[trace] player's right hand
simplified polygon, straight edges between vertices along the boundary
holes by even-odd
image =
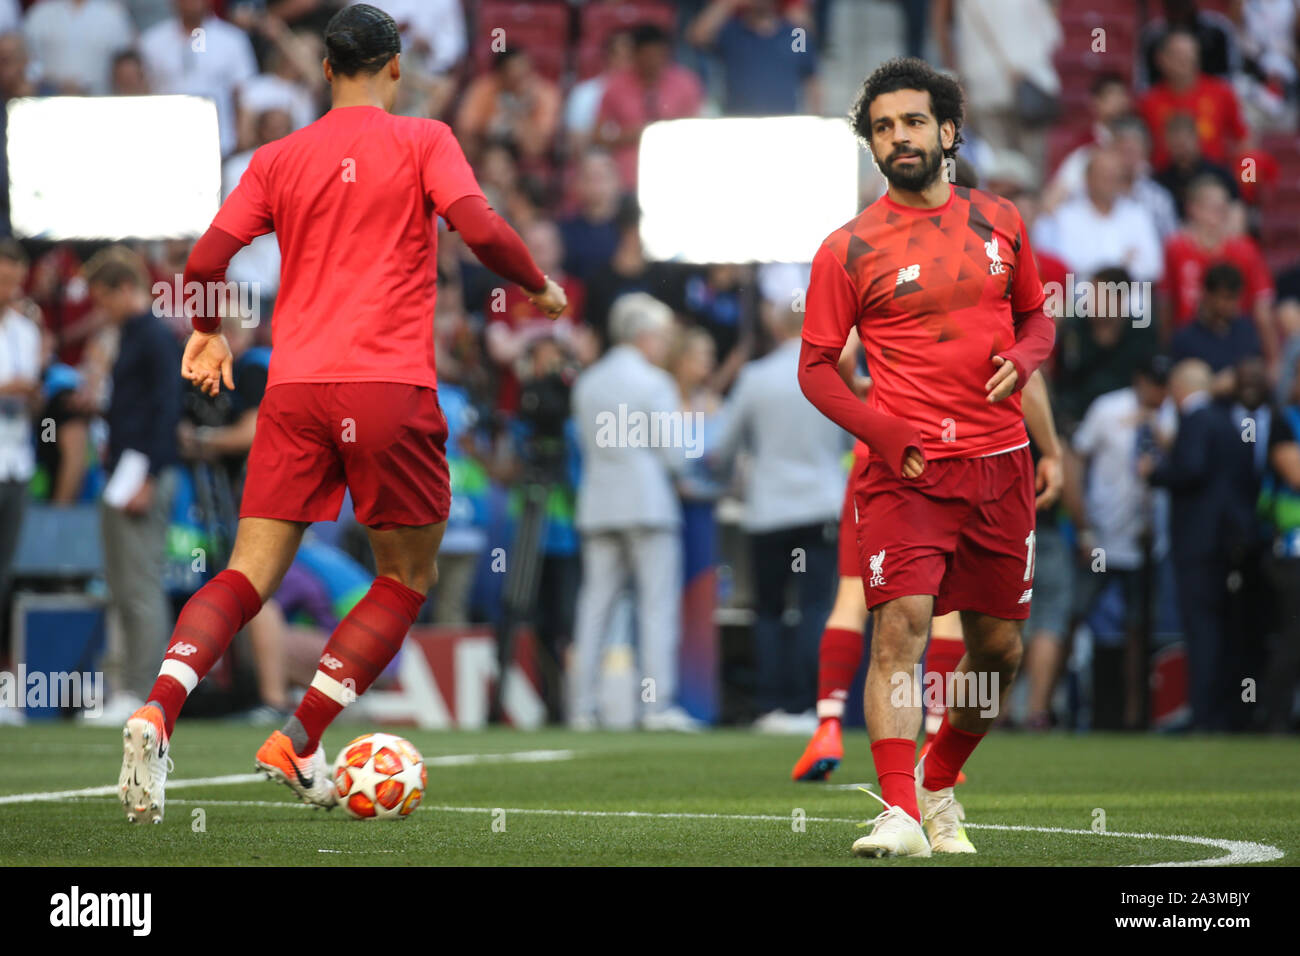
[[[925,466],[925,460],[921,452],[915,448],[909,448],[906,452],[903,463],[902,472],[903,477],[909,479],[914,479],[918,477],[923,473]]]
[[[567,297],[562,287],[552,279],[546,276],[546,284],[543,290],[535,294],[529,293],[528,297],[533,304],[550,319],[557,319],[567,306]]]
[[[221,333],[205,333],[195,330],[191,335],[186,345],[182,361],[182,376],[208,395],[214,397],[219,393],[222,382],[233,391],[233,358],[227,339]]]

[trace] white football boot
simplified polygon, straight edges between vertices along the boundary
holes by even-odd
[[[161,713],[156,707],[146,706],[138,709],[127,721],[123,730],[124,754],[119,781],[120,798],[130,823],[161,823],[163,818],[167,775],[174,767],[169,755],[168,743]]]
[[[871,833],[855,841],[852,846],[853,855],[864,857],[896,857],[908,856],[925,858],[931,856],[931,847],[920,824],[902,807],[889,805],[876,794],[864,788],[859,788],[881,802],[887,808],[871,821],[873,828]]]
[[[976,849],[970,841],[962,824],[965,818],[964,807],[955,799],[953,786],[934,791],[926,790],[922,785],[924,774],[924,757],[916,769],[916,791],[919,808],[922,814],[923,825],[933,851],[937,853],[977,853]]]

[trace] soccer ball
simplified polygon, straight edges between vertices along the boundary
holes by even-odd
[[[410,815],[420,803],[427,783],[427,772],[421,756],[410,742],[398,736],[382,733],[372,733],[355,738],[342,749],[334,765],[334,780],[339,803],[349,815],[357,819],[401,819]]]

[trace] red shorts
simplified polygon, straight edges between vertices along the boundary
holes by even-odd
[[[866,469],[869,460],[869,456],[855,454],[847,482],[839,529],[838,559],[839,577],[858,577],[862,574],[859,559],[857,533],[857,525],[854,501],[854,490]]]
[[[268,388],[260,407],[241,503],[240,517],[262,517],[305,522],[338,520],[345,488],[350,489],[358,522],[379,530],[439,523],[448,519],[451,486],[445,452],[448,429],[434,389],[398,383],[359,382],[355,383],[288,383]]]
[[[1006,619],[1028,618],[1033,582],[1035,499],[1032,459],[1028,447],[990,457],[941,459],[927,462],[923,474],[913,481],[899,477],[875,458],[855,486],[859,533],[859,567],[869,608],[901,596],[921,594],[935,595],[934,616],[961,609]]]

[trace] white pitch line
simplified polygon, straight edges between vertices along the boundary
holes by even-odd
[[[976,829],[1054,833],[1134,839],[1152,839],[1169,840],[1210,847],[1228,851],[1227,856],[1191,861],[1164,862],[1151,864],[1132,864],[1138,867],[1168,867],[1219,866],[1265,862],[1280,859],[1286,854],[1274,846],[1259,843],[1182,835],[1124,832],[1098,832],[1088,829],[965,823],[966,827]]]
[[[576,753],[568,750],[534,750],[519,752],[452,755],[432,757],[425,760],[426,766],[445,767],[483,764],[548,762],[572,759]],[[117,796],[120,790],[116,784],[72,790],[0,795],[0,805],[58,801],[88,797]],[[233,785],[259,782],[266,779],[262,773],[252,773],[170,780],[166,783],[167,791],[207,786]]]
[[[84,797],[115,796],[119,795],[119,788],[116,784],[75,790],[14,794],[0,796],[0,805],[39,802],[53,802]],[[266,779],[263,775],[259,774],[235,774],[202,778],[193,778],[167,781],[167,790],[181,789],[204,786],[215,786],[251,783]]]
[[[967,828],[1022,832],[1049,833],[1117,838],[1166,840],[1210,847],[1225,851],[1226,855],[1189,861],[1178,861],[1133,865],[1141,867],[1175,867],[1220,866],[1267,862],[1283,858],[1285,854],[1278,848],[1267,844],[1174,834],[1110,832],[1054,827],[966,823]],[[417,809],[459,813],[490,814],[503,809],[505,813],[578,817],[719,820],[754,822],[790,822],[790,815],[584,810],[568,809],[464,807],[424,805]],[[505,753],[446,755],[427,759],[425,764],[433,766],[455,766],[517,762],[544,762],[573,759],[575,752],[567,750],[536,750]],[[49,802],[118,795],[116,785],[81,789],[0,796],[0,805],[37,802]],[[266,778],[259,773],[172,780],[167,785],[169,790],[260,782]],[[200,803],[206,806],[238,806],[277,808],[315,809],[301,803],[277,801],[175,800],[177,804]],[[829,823],[859,823],[857,818],[804,817],[806,822]]]
[[[1078,835],[1127,839],[1144,839],[1165,840],[1211,847],[1226,851],[1227,855],[1188,861],[1178,861],[1130,865],[1137,867],[1180,867],[1221,866],[1268,862],[1282,858],[1285,852],[1269,844],[1172,834],[1117,832],[1098,832],[1088,829],[1011,825],[965,823],[966,828],[979,829]],[[744,814],[557,809],[545,808],[501,808],[422,805],[417,809],[451,813],[491,814],[500,810],[508,814],[604,818],[723,820],[750,822],[790,822],[791,816],[778,814]],[[314,809],[302,803],[264,801],[178,800],[179,804],[201,804],[207,806],[286,807],[297,809]],[[805,822],[855,824],[861,822],[858,818],[804,817]]]

